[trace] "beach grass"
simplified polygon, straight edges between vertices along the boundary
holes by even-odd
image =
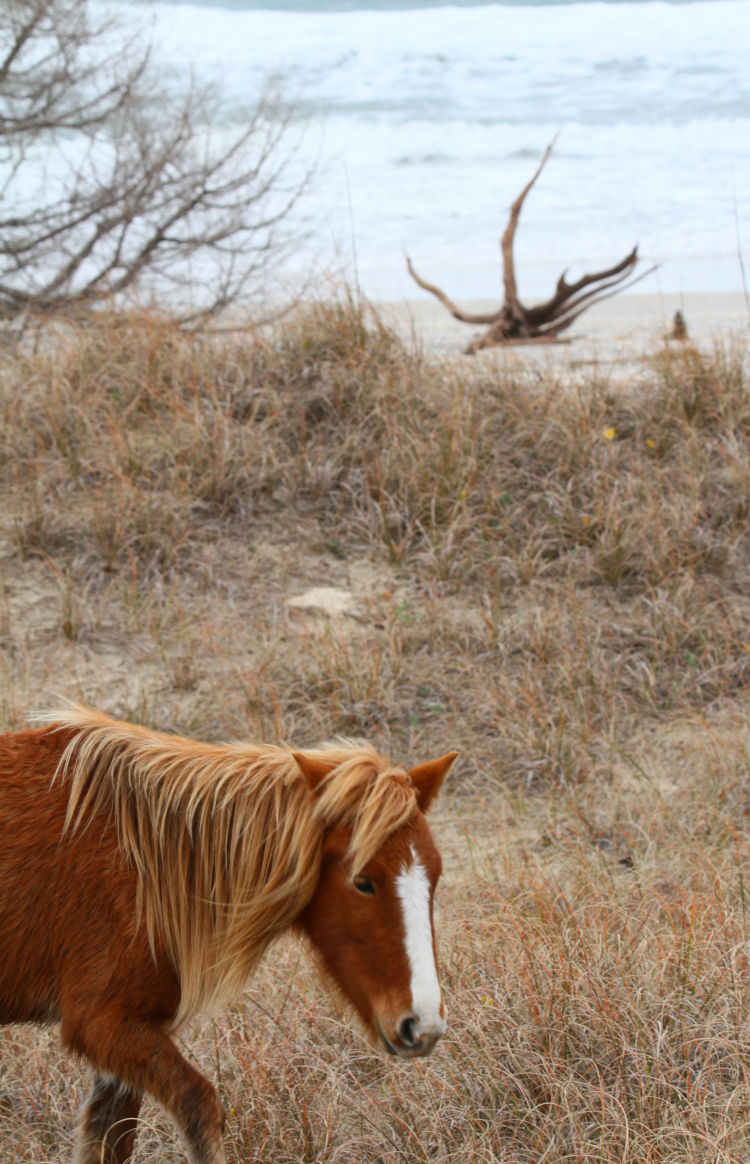
[[[609,367],[484,356],[478,362],[435,357],[398,338],[376,312],[344,294],[339,302],[310,304],[273,331],[187,337],[156,312],[113,313],[86,327],[57,326],[0,351],[0,729],[11,730],[66,695],[117,715],[205,739],[252,737],[304,745],[342,734],[367,737],[399,762],[414,762],[456,747],[462,753],[432,821],[446,864],[435,911],[449,1032],[429,1061],[395,1065],[373,1050],[316,980],[307,953],[289,941],[276,946],[236,1010],[183,1032],[184,1050],[219,1086],[227,1111],[229,1161],[634,1162],[716,1164],[750,1159],[748,908],[750,815],[748,693],[750,674],[750,365],[744,344],[658,344],[623,377]],[[86,1068],[60,1052],[55,1030],[0,1028],[0,1162],[64,1159],[88,1081]],[[156,1106],[147,1106],[135,1160],[182,1160],[176,1131]],[[348,592],[349,614],[287,603],[322,585]]]

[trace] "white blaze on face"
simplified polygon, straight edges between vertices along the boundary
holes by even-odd
[[[401,903],[404,923],[406,951],[411,971],[412,1008],[419,1017],[419,1029],[425,1033],[444,1033],[445,1021],[441,1013],[441,994],[435,961],[430,913],[430,889],[429,880],[425,870],[414,854],[414,862],[399,873],[396,879],[396,890]]]

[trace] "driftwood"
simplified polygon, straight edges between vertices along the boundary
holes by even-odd
[[[679,341],[686,341],[688,338],[688,331],[685,319],[681,311],[677,310],[674,314],[672,328],[668,338]]]
[[[409,272],[420,287],[434,295],[458,321],[476,325],[487,325],[487,330],[471,342],[465,350],[467,355],[489,346],[517,344],[570,342],[559,338],[583,312],[594,304],[631,286],[650,273],[653,268],[629,281],[638,261],[637,246],[617,264],[607,270],[585,275],[575,283],[568,283],[565,271],[559,278],[554,295],[545,302],[529,308],[523,305],[518,296],[513,253],[514,238],[524,200],[540,175],[553,149],[554,140],[547,148],[535,173],[511,206],[508,224],[501,239],[505,300],[499,311],[490,313],[471,313],[462,311],[437,287],[422,279],[415,270],[408,255],[406,261]]]

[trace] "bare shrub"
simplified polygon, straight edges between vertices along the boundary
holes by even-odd
[[[219,95],[193,83],[183,98],[166,91],[144,31],[129,32],[115,18],[94,16],[86,0],[10,0],[0,31],[0,313],[7,318],[81,312],[109,297],[137,291],[170,299],[179,318],[193,324],[268,290],[269,271],[290,241],[285,231],[289,214],[305,187],[308,176],[294,171],[292,113],[270,88],[238,129],[222,128]]]

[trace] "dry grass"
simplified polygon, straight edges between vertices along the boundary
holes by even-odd
[[[240,1009],[185,1036],[190,1055],[219,1083],[228,1111],[230,1160],[706,1163],[750,1159],[748,917],[750,596],[750,400],[747,353],[741,348],[659,350],[624,384],[601,370],[540,374],[535,366],[433,362],[406,347],[353,302],[307,308],[277,336],[190,340],[155,315],[112,316],[95,328],[45,335],[35,349],[0,353],[0,729],[21,726],[30,711],[69,694],[136,720],[206,738],[244,735],[309,743],[338,733],[361,734],[406,761],[459,746],[463,757],[434,821],[447,860],[437,919],[451,1031],[427,1063],[392,1065],[372,1052],[311,978],[306,955],[290,944],[274,950]],[[0,1030],[0,1161],[59,1160],[87,1082],[49,1032]],[[345,587],[357,600],[353,615],[334,618],[289,608],[286,599],[319,585]],[[152,1106],[139,1142],[139,1161],[182,1159],[172,1125]]]

